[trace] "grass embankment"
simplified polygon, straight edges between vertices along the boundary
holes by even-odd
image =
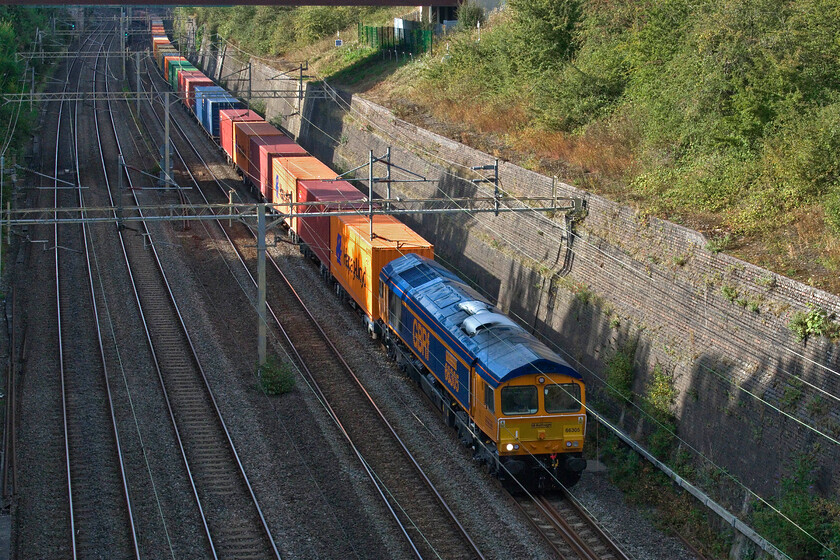
[[[275,6],[236,6],[225,8],[176,8],[176,18],[194,17],[199,28],[204,32],[230,40],[247,53],[262,57],[284,57],[295,60],[318,58],[332,45],[337,32],[343,40],[354,41],[357,35],[356,24],[362,22],[371,25],[385,25],[392,22],[393,18],[407,12],[410,8],[358,6],[309,6],[297,7]]]
[[[666,218],[718,237],[731,234],[726,251],[782,274],[840,294],[840,42],[840,4],[826,0],[779,1],[733,0],[697,4],[682,0],[647,3],[634,2],[511,0],[507,11],[494,15],[478,36],[476,31],[456,34],[438,43],[435,55],[407,65],[369,93],[409,120],[438,121],[442,133],[638,208],[641,212]]]
[[[249,7],[184,9],[183,14],[195,14],[208,31],[228,37],[252,54],[310,61],[313,73],[391,107],[400,116],[497,155],[638,208],[640,212],[669,219],[728,242],[723,250],[766,268],[840,294],[840,92],[840,4],[827,0],[778,1],[756,0],[695,4],[680,0],[651,3],[587,1],[511,0],[506,11],[494,14],[481,30],[460,31],[437,42],[433,55],[396,63],[355,42],[355,24],[383,25],[409,8]],[[331,39],[341,28],[345,46],[336,50]]]
[[[298,22],[293,13],[277,13],[271,25],[244,24],[220,12],[211,20],[199,9],[199,18],[258,56],[282,53],[290,60],[309,60],[311,73],[391,107],[397,115],[484,150],[638,208],[641,213],[656,215],[701,230],[716,239],[716,247],[785,275],[840,294],[840,41],[840,4],[827,0],[788,2],[753,0],[698,4],[680,0],[640,2],[509,0],[506,12],[494,14],[481,30],[460,31],[437,42],[433,55],[396,62],[355,43],[355,18],[341,35],[346,45],[336,50],[331,37],[342,21],[326,8],[313,8]],[[670,527],[692,535],[717,557],[725,556],[728,545],[709,534],[705,516],[684,493],[670,494],[671,482],[612,440],[604,450],[604,458],[613,464],[612,477],[633,501],[661,508]],[[815,496],[812,460],[802,456],[774,504],[835,552],[840,549],[836,504]],[[797,559],[832,555],[765,506],[755,504],[753,523]],[[673,428],[671,386],[661,372],[646,391],[643,407],[665,427]],[[649,447],[690,479],[722,477],[721,471],[692,472],[665,428],[652,435]],[[357,12],[366,25],[383,24],[408,9],[376,12],[376,20]],[[622,388],[631,361],[611,369],[614,387]],[[271,16],[261,8],[232,8],[237,18],[249,13]],[[317,32],[306,21],[321,22]]]

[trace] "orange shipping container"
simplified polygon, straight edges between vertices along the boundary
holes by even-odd
[[[234,154],[233,157],[234,164],[240,168],[245,176],[248,176],[252,157],[250,153],[251,138],[256,137],[264,137],[285,136],[285,134],[272,125],[264,121],[256,121],[252,122],[243,121],[239,122],[234,122],[232,130]],[[259,154],[255,154],[254,157],[258,158]]]
[[[370,236],[370,224],[369,217],[362,215],[347,215],[345,216],[331,216],[330,267],[332,274],[341,285],[374,323],[380,316],[378,301],[378,287],[380,270],[390,262],[408,253],[415,253],[433,259],[433,245],[391,215],[373,215],[373,240]]]
[[[307,180],[314,180],[335,179],[338,174],[316,158],[309,156],[299,157],[280,157],[274,158],[272,175],[274,188],[272,202],[276,204],[290,203],[295,205],[298,201],[298,181]],[[297,220],[293,219],[288,221],[290,229],[297,232]],[[279,212],[288,212],[287,207],[279,207]],[[292,205],[291,210],[297,210]]]
[[[153,54],[156,61],[160,54],[161,49],[171,49],[174,53],[175,51],[174,47],[168,39],[162,40],[155,40],[153,43]]]
[[[188,61],[185,57],[177,55],[164,55],[163,61],[164,65],[164,77],[169,77],[169,62],[174,61]]]

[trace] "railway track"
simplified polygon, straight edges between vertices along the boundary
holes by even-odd
[[[553,548],[559,558],[570,560],[576,559],[585,560],[630,560],[620,548],[600,527],[572,496],[565,492],[553,497],[544,496],[522,495],[513,496],[517,505],[535,528]]]
[[[269,257],[269,313],[295,357],[300,369],[314,388],[354,450],[409,543],[415,555],[420,558],[483,558],[481,552],[440,493],[407,448],[325,332],[317,323],[275,261]],[[241,226],[226,229],[223,223],[217,224],[256,287],[254,232]],[[200,182],[190,172],[183,153],[176,148],[176,155],[189,175],[194,191],[200,193],[204,202],[227,200],[227,189],[217,180],[184,129],[177,121],[175,127],[182,139],[179,143],[197,157],[213,178],[210,182],[218,187],[218,192],[209,193],[202,190]],[[411,467],[410,474],[406,473],[406,461]],[[393,460],[401,456],[405,457],[405,462]]]
[[[113,398],[108,381],[103,341],[98,320],[99,295],[94,287],[88,230],[85,226],[61,228],[53,227],[57,339],[63,425],[70,554],[73,558],[84,555],[114,552],[126,557],[139,555],[127,479],[114,412]],[[80,104],[61,103],[59,109],[55,148],[53,198],[55,208],[85,204],[81,189],[59,189],[59,170],[72,169],[76,185],[82,184],[79,160],[80,131],[84,126],[80,114]],[[83,47],[98,55],[104,46],[104,31],[88,36]],[[87,67],[78,64],[77,89],[82,85]],[[65,90],[77,65],[75,60],[68,72]],[[69,142],[70,150],[60,149]]]
[[[140,222],[140,236],[133,235],[129,238],[120,230],[123,251],[159,382],[165,399],[181,455],[202,521],[202,530],[207,538],[207,555],[217,558],[254,558],[281,557],[211,389],[160,260],[155,242],[155,234],[145,222]],[[113,117],[116,109],[109,100],[107,107],[111,128],[119,153],[124,153],[117,124]],[[116,171],[124,175],[136,205],[141,203],[136,189],[141,187],[124,168]],[[109,186],[112,204],[123,192],[114,193]],[[111,91],[106,79],[105,91]]]

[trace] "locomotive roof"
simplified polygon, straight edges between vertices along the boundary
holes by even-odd
[[[389,263],[382,271],[382,276],[398,287],[408,299],[432,317],[437,324],[457,340],[469,356],[470,360],[477,358],[476,370],[492,387],[521,375],[541,373],[559,373],[580,379],[581,375],[564,360],[520,326],[506,316],[501,314],[483,297],[453,274],[432,260],[416,255],[410,254]]]

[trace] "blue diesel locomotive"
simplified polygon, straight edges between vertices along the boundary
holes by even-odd
[[[379,289],[383,341],[390,354],[400,362],[441,411],[448,424],[457,429],[461,441],[475,450],[475,458],[484,464],[487,471],[516,489],[520,484],[530,489],[549,488],[559,482],[568,487],[578,481],[586,463],[582,456],[586,424],[584,385],[580,374],[561,358],[505,315],[498,313],[488,301],[453,274],[432,260],[412,253],[388,263],[381,271]]]

